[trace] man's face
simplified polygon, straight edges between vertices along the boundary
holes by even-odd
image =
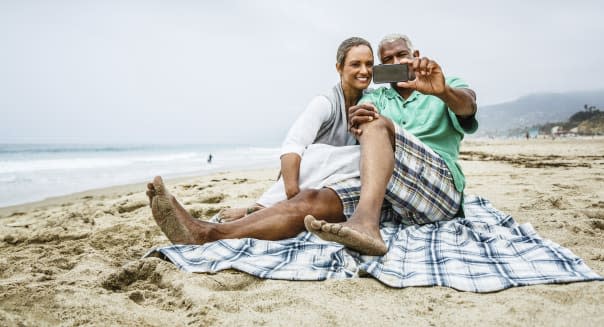
[[[413,55],[406,45],[404,41],[399,39],[394,41],[383,44],[380,53],[380,59],[383,64],[399,64],[401,59],[404,58],[412,59]]]
[[[402,58],[412,59],[420,54],[416,51],[412,53],[404,41],[399,39],[394,41],[383,44],[379,54],[382,64],[399,64]],[[411,68],[409,71],[409,79],[415,79],[415,74]]]

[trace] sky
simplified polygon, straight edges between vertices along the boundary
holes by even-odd
[[[407,33],[421,54],[437,61],[447,75],[465,79],[477,93],[479,106],[506,102],[531,93],[604,89],[604,5],[602,1],[488,1],[357,1],[182,1],[94,1],[82,0],[64,1],[0,0],[0,143],[157,143],[278,145],[295,119],[313,97],[326,91],[340,80],[334,66],[338,43],[351,36],[360,36],[371,42],[376,50],[382,36],[391,33]]]

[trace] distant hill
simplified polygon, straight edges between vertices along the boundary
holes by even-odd
[[[566,121],[570,116],[579,111],[583,110],[585,104],[592,105],[600,108],[604,107],[604,90],[597,90],[593,91],[587,91],[560,93],[540,93],[524,96],[514,101],[493,105],[479,107],[477,118],[479,122],[479,129],[475,135],[480,136],[492,135],[497,136],[503,136],[508,135],[508,131],[514,129],[518,129],[535,125],[541,125],[550,122]]]

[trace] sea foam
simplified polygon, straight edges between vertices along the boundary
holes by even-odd
[[[27,144],[25,145],[0,145],[0,207],[39,200],[52,196],[57,196],[96,188],[147,181],[156,175],[171,177],[206,174],[218,170],[265,167],[279,167],[279,147],[257,147],[230,145],[217,146],[213,145],[165,145],[157,146],[125,145],[57,145]],[[207,160],[210,153],[214,156],[211,163]]]

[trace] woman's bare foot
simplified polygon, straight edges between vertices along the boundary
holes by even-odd
[[[265,208],[259,205],[254,205],[249,207],[243,208],[233,208],[223,209],[217,213],[218,218],[218,222],[222,223],[231,222],[242,218],[250,214],[259,210]]]
[[[226,209],[223,209],[218,212],[218,221],[222,223],[234,221],[244,217],[246,215],[247,209],[248,208],[230,208]]]
[[[157,224],[172,243],[177,244],[202,244],[207,242],[211,225],[193,218],[167,190],[164,185],[161,177],[157,176],[152,182],[147,185],[148,189],[146,193],[149,198],[153,216]]]
[[[329,223],[322,220],[318,220],[309,214],[305,217],[304,222],[306,229],[324,240],[337,242],[362,254],[367,255],[381,256],[387,253],[388,249],[382,238],[378,228],[373,228],[369,226],[364,226],[357,224],[350,220],[344,223]]]

